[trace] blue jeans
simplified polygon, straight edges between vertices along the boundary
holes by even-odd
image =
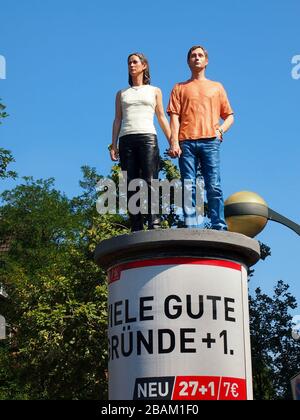
[[[205,186],[208,204],[209,216],[211,220],[212,229],[221,230],[227,230],[224,214],[224,204],[220,181],[220,140],[215,137],[210,139],[186,140],[180,142],[180,146],[182,153],[179,159],[179,164],[182,183],[186,179],[191,186],[191,208],[183,203],[183,209],[186,227],[192,228],[200,226],[196,216],[196,182],[197,170],[200,163],[201,173],[204,179]]]

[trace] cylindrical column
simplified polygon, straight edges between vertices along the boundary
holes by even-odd
[[[108,270],[109,294],[108,308],[109,312],[109,399],[116,399],[217,400],[227,400],[252,399],[251,357],[250,348],[247,281],[247,268],[257,262],[260,256],[259,243],[241,234],[209,230],[187,229],[168,230],[144,231],[117,237],[102,242],[96,249],[95,257],[98,264]]]

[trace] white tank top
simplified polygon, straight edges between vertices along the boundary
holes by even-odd
[[[156,87],[149,85],[143,85],[141,86],[130,87],[122,90],[120,95],[122,110],[122,123],[119,137],[130,134],[147,133],[157,134],[154,124],[154,116],[156,104]]]

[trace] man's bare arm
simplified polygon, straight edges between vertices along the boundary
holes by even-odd
[[[182,152],[179,145],[179,140],[178,140],[180,124],[179,117],[179,115],[170,113],[170,119],[171,135],[170,144],[169,155],[174,158],[181,155]]]

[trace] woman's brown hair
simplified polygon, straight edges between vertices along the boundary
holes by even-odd
[[[148,85],[146,84],[150,84],[151,79],[150,74],[149,64],[147,58],[142,53],[134,52],[129,55],[127,59],[127,63],[129,63],[129,61],[130,57],[134,56],[134,55],[140,58],[141,62],[144,64],[146,64],[146,68],[143,73],[143,84]],[[128,79],[130,87],[131,86],[133,86],[132,78],[130,74]]]

